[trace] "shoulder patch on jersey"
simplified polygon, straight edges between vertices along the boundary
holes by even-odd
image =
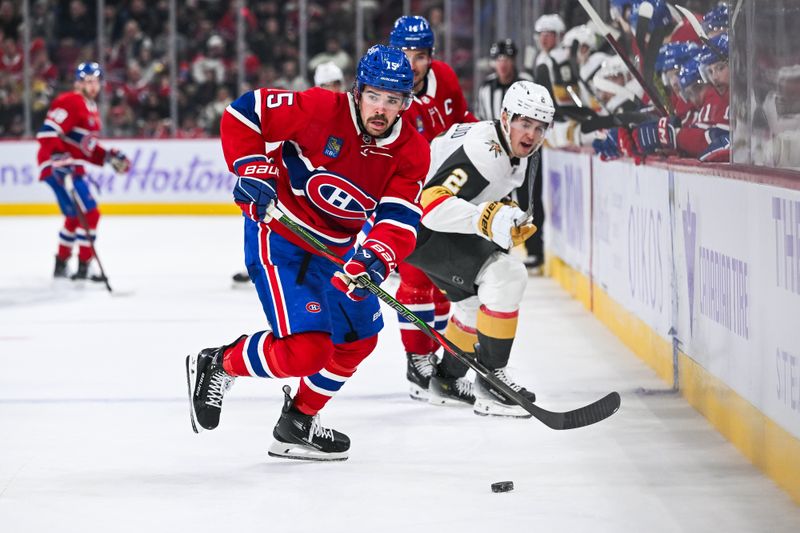
[[[496,141],[492,139],[484,143],[489,146],[489,152],[494,154],[495,158],[496,158],[503,154],[503,150],[500,144]]]
[[[333,136],[329,136],[327,140],[326,145],[323,151],[323,154],[328,157],[334,158],[338,156],[341,150],[343,143],[343,139]]]
[[[312,174],[306,181],[304,187],[306,196],[315,207],[326,214],[338,219],[353,220],[366,220],[377,206],[377,202],[370,196],[345,178],[328,171],[319,171]]]

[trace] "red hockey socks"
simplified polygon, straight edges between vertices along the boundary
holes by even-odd
[[[334,352],[334,346],[328,333],[314,331],[295,334],[279,339],[267,330],[242,338],[224,351],[223,368],[229,375],[276,378],[307,376],[318,372],[330,359]]]

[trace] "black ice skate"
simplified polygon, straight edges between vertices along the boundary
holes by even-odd
[[[338,431],[320,426],[319,415],[307,415],[294,408],[291,396],[291,388],[286,384],[283,388],[285,397],[281,415],[272,432],[275,440],[268,450],[269,456],[302,460],[325,461],[342,461],[347,459],[350,441],[346,435]]]
[[[105,277],[99,274],[92,273],[91,275],[89,272],[89,261],[85,262],[81,261],[78,265],[78,270],[70,277],[74,281],[84,281],[86,280],[94,282],[99,282],[101,283],[106,281]]]
[[[249,286],[251,281],[251,280],[247,271],[239,272],[233,275],[232,279],[234,287],[241,286]]]
[[[529,418],[533,416],[514,402],[508,399],[488,382],[477,375],[475,382],[475,403],[473,409],[476,414],[484,416],[501,416],[523,418]],[[493,371],[494,375],[512,389],[534,403],[536,398],[534,393],[515,383],[507,374],[504,367]]]
[[[186,356],[186,365],[187,381],[190,404],[190,419],[194,433],[200,433],[203,429],[212,430],[218,426],[224,394],[232,387],[235,378],[227,374],[222,366],[223,351],[241,338],[230,345],[216,348],[208,348],[195,355]]]
[[[472,406],[475,402],[475,396],[473,390],[473,385],[471,381],[463,377],[444,377],[439,375],[439,373],[435,373],[430,377],[429,392],[429,403],[441,406]]]
[[[69,277],[67,260],[60,258],[56,255],[55,260],[54,275],[53,273],[54,278],[65,278]]]
[[[428,391],[430,379],[434,369],[430,359],[433,354],[419,354],[407,353],[407,379],[409,383],[409,394],[412,399],[422,401],[428,401],[429,395]]]

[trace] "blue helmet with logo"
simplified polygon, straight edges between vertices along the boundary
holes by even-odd
[[[360,93],[366,85],[389,91],[399,92],[405,97],[404,108],[407,108],[411,101],[411,93],[414,82],[414,74],[410,64],[403,51],[394,47],[379,44],[371,47],[359,61],[356,73],[356,89]]]
[[[395,21],[393,29],[390,34],[389,41],[391,45],[403,49],[434,49],[434,35],[429,23],[424,17],[418,16],[401,16]]]
[[[708,40],[709,44],[703,47],[703,53],[700,58],[701,63],[704,65],[708,65],[722,61],[727,61],[729,56],[729,39],[727,33],[722,33]]]
[[[95,62],[83,62],[78,65],[75,72],[75,81],[81,81],[88,77],[96,77],[102,80],[103,76],[103,71],[99,63]]]
[[[679,68],[687,60],[692,57],[696,57],[700,49],[696,43],[690,42],[672,42],[664,44],[660,49],[655,64],[655,70],[659,73]]]
[[[703,28],[707,33],[710,32],[722,30],[727,30],[729,26],[729,8],[727,3],[723,3],[718,5],[705,14],[703,18],[702,25]]]
[[[686,90],[696,83],[703,83],[703,81],[700,69],[701,63],[695,58],[687,59],[682,66],[679,75],[679,83],[682,90]]]

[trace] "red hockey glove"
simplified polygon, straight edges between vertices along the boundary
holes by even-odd
[[[124,153],[116,148],[112,148],[107,151],[105,157],[105,162],[109,163],[115,171],[115,172],[125,174],[130,170],[130,161]]]
[[[351,300],[360,301],[366,298],[370,292],[361,281],[366,279],[379,286],[396,266],[393,253],[382,245],[373,241],[366,241],[364,245],[358,250],[352,258],[343,265],[342,272],[337,272],[331,279],[332,286],[345,293]]]

